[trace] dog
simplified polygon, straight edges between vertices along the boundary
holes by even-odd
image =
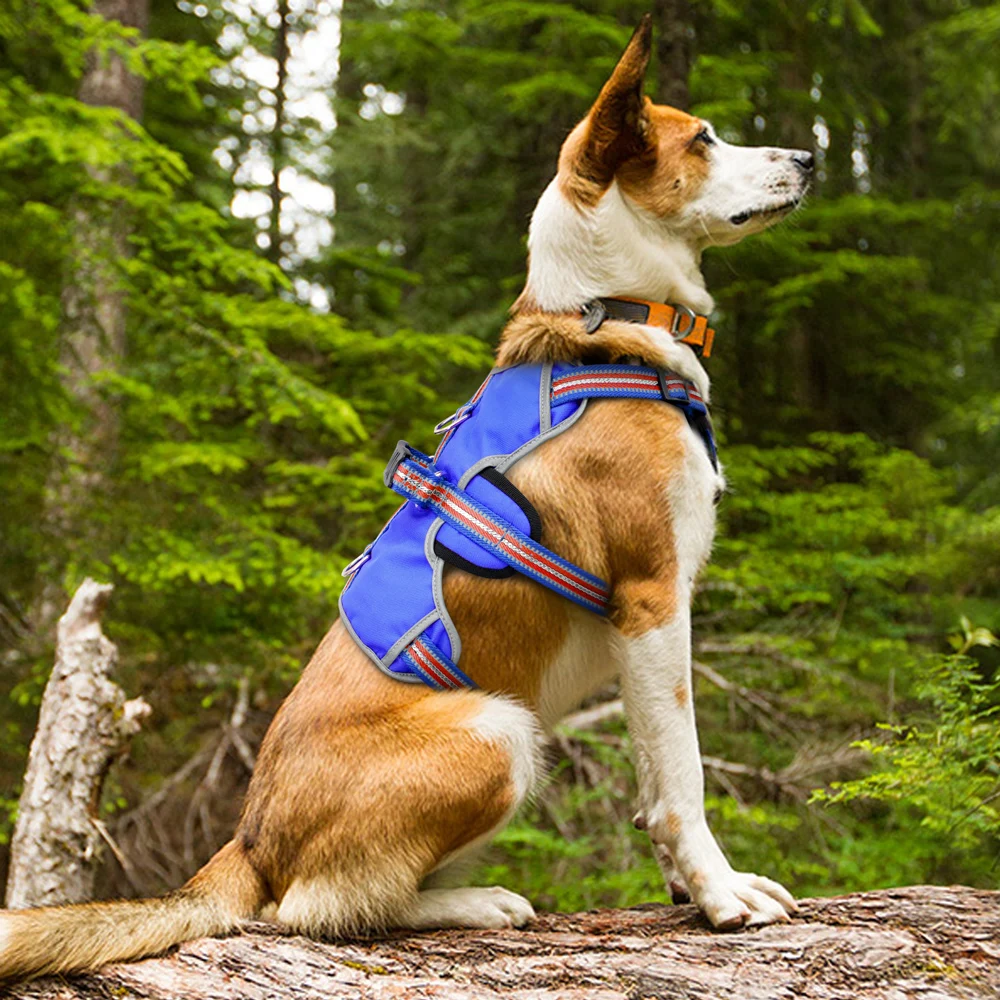
[[[549,548],[610,583],[608,616],[595,616],[521,575],[492,581],[449,567],[442,586],[480,689],[443,692],[396,681],[373,667],[340,620],[330,630],[267,731],[235,836],[183,888],[156,899],[102,902],[0,914],[0,978],[94,969],[106,963],[158,953],[186,939],[226,933],[264,910],[295,931],[316,936],[354,935],[389,928],[500,928],[525,926],[535,915],[529,901],[503,888],[447,887],[449,873],[504,826],[540,781],[542,734],[602,684],[619,675],[635,751],[641,819],[671,890],[689,896],[720,931],[787,920],[797,904],[778,882],[733,870],[707,826],[692,694],[690,607],[693,585],[713,545],[716,494],[724,484],[702,441],[675,408],[636,399],[595,399],[570,432],[547,441],[512,466],[508,477],[541,513]],[[636,359],[679,373],[708,399],[708,378],[694,351],[660,326],[609,319],[589,334],[581,321],[582,304],[609,295],[678,304],[704,316],[714,308],[699,267],[705,246],[732,244],[781,220],[798,205],[808,188],[813,156],[804,150],[737,147],[724,142],[706,122],[642,96],[651,43],[651,18],[645,16],[590,111],[561,147],[557,175],[540,198],[530,225],[528,279],[498,346],[498,364]]]

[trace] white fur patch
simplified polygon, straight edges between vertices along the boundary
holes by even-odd
[[[701,253],[707,246],[732,244],[777,222],[796,206],[808,188],[807,174],[794,161],[803,151],[765,147],[736,147],[713,136],[715,141],[706,149],[709,165],[708,176],[695,197],[676,214],[662,218],[636,204],[613,182],[593,209],[574,205],[564,196],[557,176],[544,191],[533,214],[529,236],[529,271],[526,290],[543,311],[562,312],[574,310],[597,296],[624,296],[685,305],[699,313],[708,315],[715,306],[701,272]]]
[[[278,921],[302,933],[313,935],[352,933],[375,927],[388,927],[399,911],[401,903],[412,896],[413,888],[409,874],[419,866],[418,860],[404,856],[408,845],[400,844],[392,846],[397,863],[389,865],[372,865],[363,878],[339,877],[333,868],[327,876],[308,879],[294,879],[277,908],[276,917]]]
[[[682,303],[700,313],[709,313],[715,304],[707,291],[700,270],[700,252],[683,237],[664,228],[663,224],[624,197],[615,181],[593,209],[581,210],[568,203],[555,179],[541,196],[530,226],[528,290],[543,311],[571,311],[594,297],[620,295]]]
[[[716,137],[707,152],[711,169],[697,196],[673,222],[676,226],[691,233],[701,246],[733,244],[772,225],[796,206],[808,187],[807,176],[796,166],[794,158],[803,151],[766,147],[748,147],[732,145]],[[753,213],[745,221],[735,224],[732,219],[746,213]]]
[[[682,432],[685,439],[685,450],[681,468],[669,486],[669,499],[674,529],[674,542],[677,554],[679,574],[685,586],[692,584],[710,555],[715,533],[716,520],[715,497],[725,486],[724,476],[713,468],[702,438],[685,422]]]
[[[542,726],[549,732],[568,712],[577,708],[584,699],[617,674],[621,663],[617,650],[620,637],[607,620],[581,608],[569,606],[569,628],[565,639],[554,660],[544,673],[539,694],[539,710]]]
[[[7,948],[10,936],[9,920],[0,914],[0,958],[2,958],[4,952]]]
[[[641,636],[623,641],[622,685],[640,788],[641,809],[649,835],[659,853],[669,852],[663,870],[668,880],[676,869],[695,900],[715,926],[726,928],[785,920],[795,905],[785,889],[765,878],[734,872],[708,828],[704,808],[704,783],[692,697],[690,599],[694,579],[708,556],[714,533],[714,507],[711,496],[723,481],[713,470],[698,436],[688,429],[687,449],[679,475],[670,484],[669,495],[678,560],[677,611],[671,620]]]
[[[511,779],[514,784],[517,806],[532,792],[541,776],[543,768],[542,753],[543,742],[537,719],[531,711],[509,698],[497,695],[486,696],[483,709],[470,721],[469,726],[476,734],[487,741],[501,744],[509,753],[511,761]]]

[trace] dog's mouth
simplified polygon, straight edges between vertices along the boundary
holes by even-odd
[[[754,218],[761,218],[770,219],[790,212],[797,208],[801,201],[801,195],[775,206],[755,208],[730,216],[729,221],[732,225],[739,226],[743,225]]]

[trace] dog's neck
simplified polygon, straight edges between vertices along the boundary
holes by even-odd
[[[614,182],[594,208],[578,208],[564,196],[556,177],[543,194],[533,214],[529,238],[529,271],[524,298],[544,312],[574,311],[593,298],[617,295],[687,306],[698,313],[708,314],[714,308],[700,269],[700,250],[697,245],[670,231],[625,198]]]

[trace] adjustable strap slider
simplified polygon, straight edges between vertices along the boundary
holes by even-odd
[[[444,434],[460,425],[473,415],[478,399],[471,402],[464,404],[452,414],[445,418],[435,425],[434,429],[434,433],[438,435]]]
[[[664,400],[684,404],[690,403],[691,397],[687,383],[674,373],[663,369],[658,369],[657,373],[661,392]]]
[[[349,563],[342,571],[342,577],[349,578],[363,565],[370,559],[374,542],[368,544],[362,552]]]

